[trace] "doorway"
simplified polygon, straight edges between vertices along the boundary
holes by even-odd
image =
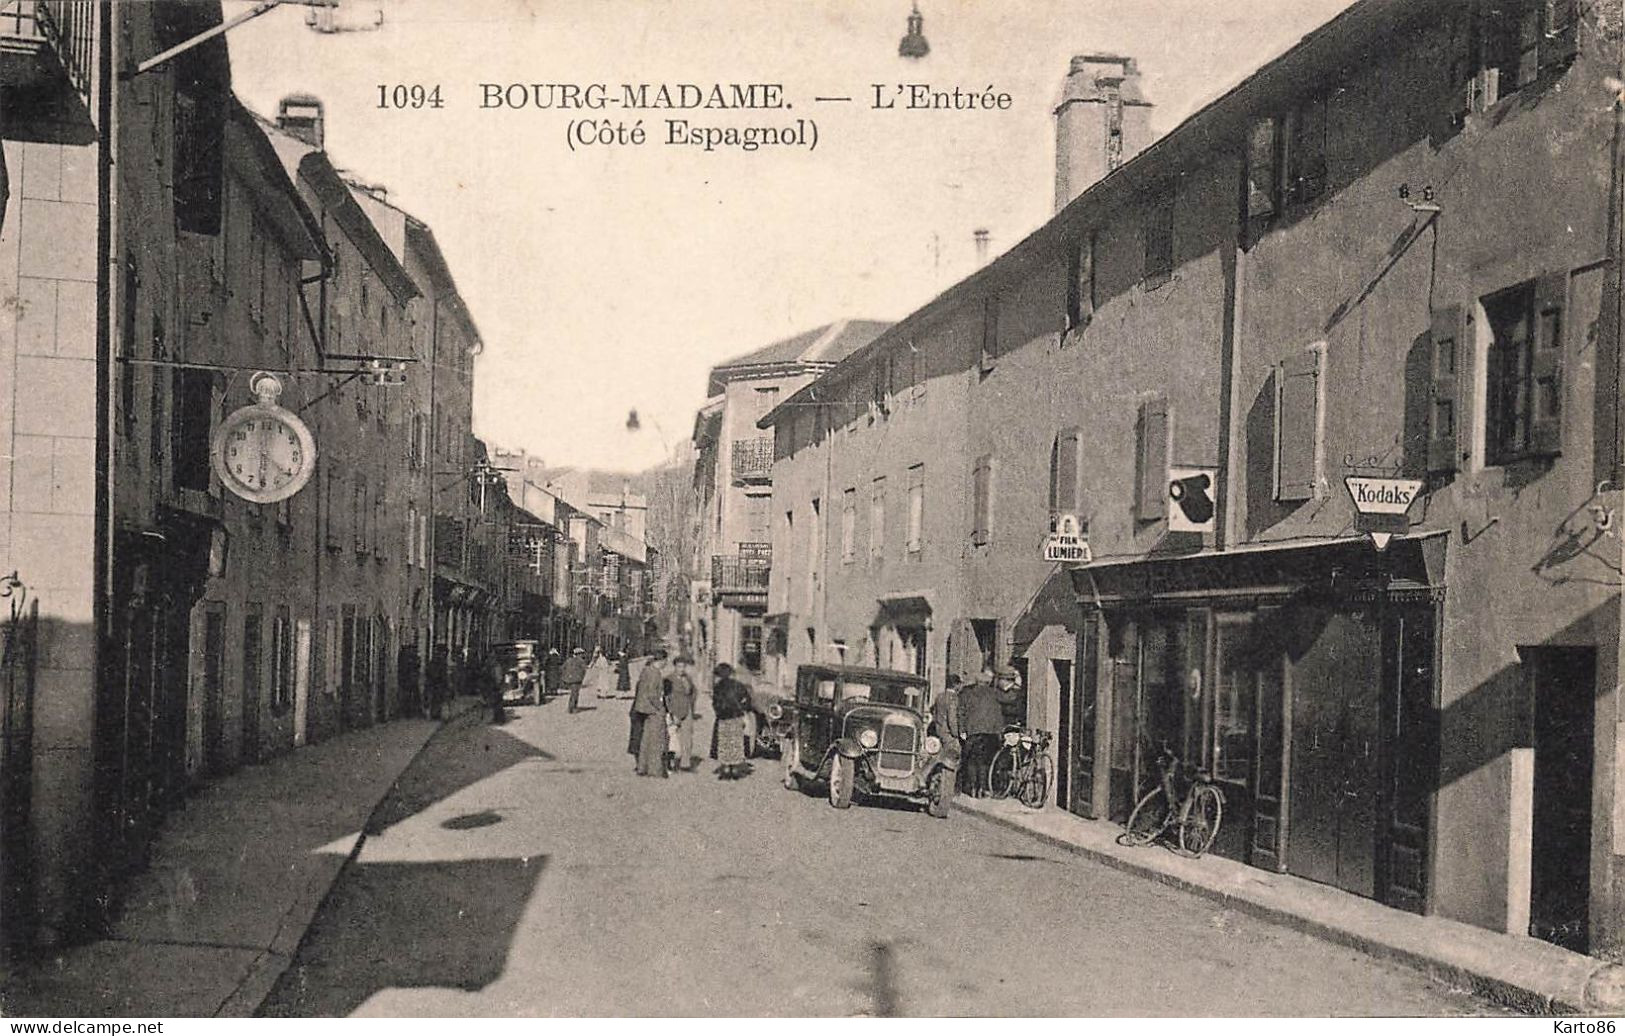
[[[225,612],[222,605],[207,605],[203,615],[202,695],[203,699],[202,759],[206,774],[218,775],[229,771],[229,758],[226,745],[224,711]]]
[[[260,758],[260,715],[262,692],[263,625],[263,606],[258,603],[248,603],[245,609],[242,646],[243,656],[242,672],[243,688],[242,733],[243,742],[242,757],[246,763],[257,763]]]
[[[1581,953],[1588,952],[1594,716],[1596,687],[1596,652],[1594,648],[1547,647],[1523,651],[1528,666],[1534,760],[1531,868],[1530,935]]]

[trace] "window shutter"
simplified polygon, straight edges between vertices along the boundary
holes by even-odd
[[[985,545],[989,540],[991,504],[992,461],[988,455],[977,459],[973,473],[973,517],[972,540],[974,545]]]
[[[1064,429],[1057,435],[1052,452],[1050,507],[1052,518],[1062,513],[1078,514],[1081,510],[1079,464],[1081,449],[1081,430],[1075,427]]]
[[[1275,370],[1276,404],[1275,498],[1280,501],[1298,501],[1312,499],[1317,488],[1319,453],[1321,349],[1308,349],[1287,359]]]
[[[1555,455],[1561,452],[1564,384],[1564,327],[1563,312],[1566,300],[1567,272],[1558,272],[1543,276],[1536,283],[1535,294],[1533,351],[1532,355],[1531,452],[1543,455]]]
[[[1159,519],[1165,517],[1168,483],[1169,410],[1167,400],[1161,397],[1142,402],[1139,412],[1137,441],[1138,445],[1135,512],[1139,520],[1144,521]]]
[[[1277,163],[1279,152],[1279,123],[1274,117],[1256,120],[1249,135],[1247,161],[1248,194],[1246,217],[1251,220],[1264,220],[1275,214],[1277,206],[1277,187],[1280,180]]]
[[[984,313],[982,341],[980,351],[980,369],[983,374],[991,370],[998,353],[998,296],[989,294],[984,300]]]
[[[1544,17],[1542,23],[1543,37],[1539,45],[1539,64],[1542,71],[1558,68],[1573,60],[1578,51],[1578,0],[1545,0]]]
[[[947,648],[947,672],[968,679],[975,679],[979,673],[982,662],[982,657],[973,626],[968,619],[960,618],[953,621],[950,630]]]
[[[1434,310],[1432,316],[1431,339],[1432,343],[1428,419],[1427,471],[1431,474],[1449,473],[1457,470],[1459,462],[1458,428],[1460,417],[1460,373],[1470,341],[1464,307],[1457,305]]]

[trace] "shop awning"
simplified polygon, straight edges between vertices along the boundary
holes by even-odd
[[[1107,558],[1068,570],[1080,604],[1090,606],[1273,599],[1309,595],[1356,600],[1434,599],[1442,594],[1448,531],[1436,530],[1394,537],[1382,552],[1365,536],[1247,543],[1230,549],[1122,558]]]
[[[912,612],[930,614],[933,610],[930,590],[909,590],[883,594],[877,597],[877,602],[882,610],[891,612],[902,613]]]

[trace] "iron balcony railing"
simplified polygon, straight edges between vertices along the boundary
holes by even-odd
[[[731,462],[732,477],[735,482],[771,481],[774,455],[774,441],[770,436],[744,440],[735,440],[732,445]]]
[[[73,89],[88,107],[93,68],[95,0],[0,0],[0,53],[38,53],[44,46],[51,49]]]
[[[744,555],[718,555],[712,557],[712,593],[738,593],[765,594],[768,588],[771,565],[771,555],[762,556]]]

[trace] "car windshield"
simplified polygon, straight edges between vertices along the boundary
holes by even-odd
[[[882,684],[875,688],[872,695],[872,700],[882,703],[910,707],[916,707],[918,689],[907,685],[895,684]]]
[[[867,683],[844,681],[841,688],[840,701],[868,700],[871,698],[871,686]]]

